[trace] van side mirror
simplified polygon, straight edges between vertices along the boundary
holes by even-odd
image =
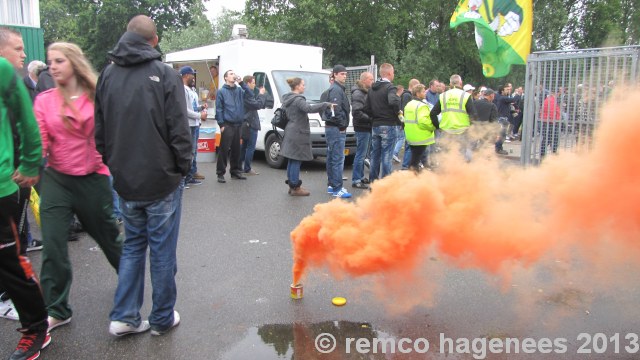
[[[273,96],[270,93],[266,93],[266,95],[265,108],[269,108],[270,109],[274,107],[274,100]]]

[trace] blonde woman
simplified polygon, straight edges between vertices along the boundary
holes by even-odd
[[[48,313],[49,330],[71,322],[72,310],[68,302],[72,278],[72,267],[69,261],[67,241],[71,219],[75,213],[86,231],[98,244],[113,267],[117,271],[121,254],[122,240],[114,217],[109,172],[95,146],[94,129],[94,102],[97,76],[78,46],[68,43],[53,43],[48,47],[47,56],[50,62],[50,72],[57,86],[38,95],[34,107],[42,138],[43,155],[49,159],[42,178],[41,197],[41,215],[43,243],[41,282]]]

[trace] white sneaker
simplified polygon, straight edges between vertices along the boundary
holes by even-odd
[[[11,300],[10,299],[0,303],[0,317],[12,320],[19,320],[19,316]]]
[[[154,330],[152,328],[151,333],[151,335],[157,336],[165,334],[167,332],[173,328],[179,325],[180,321],[180,316],[178,312],[174,310],[174,320],[172,325],[167,329],[162,331]]]
[[[48,328],[48,332],[50,332],[54,329],[61,326],[68,324],[71,320],[71,317],[68,318],[63,320],[55,318],[49,315],[48,320],[48,324],[49,324]]]
[[[132,334],[145,332],[149,330],[150,326],[149,322],[145,320],[146,321],[142,321],[138,327],[135,327],[127,323],[122,322],[118,321],[111,321],[109,328],[109,334],[116,336],[122,336]]]
[[[344,187],[339,190],[333,193],[333,196],[337,198],[351,198],[352,196]]]

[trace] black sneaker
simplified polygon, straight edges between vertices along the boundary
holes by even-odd
[[[506,150],[502,149],[498,150],[496,150],[496,153],[500,155],[509,155],[509,154]]]
[[[45,348],[51,341],[51,336],[46,331],[38,332],[24,333],[17,346],[15,351],[8,360],[32,360],[38,358],[40,355],[40,350]]]
[[[365,184],[362,182],[358,182],[353,184],[352,185],[353,188],[364,189],[368,189],[369,187]]]
[[[28,252],[41,250],[43,246],[42,240],[32,239],[32,242],[27,246],[27,250],[26,251]]]
[[[231,178],[233,179],[240,180],[245,180],[247,179],[244,175],[240,174],[231,174]]]

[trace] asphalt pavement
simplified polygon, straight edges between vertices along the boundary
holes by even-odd
[[[312,270],[305,280],[303,300],[290,299],[291,267],[291,246],[289,234],[304,217],[312,213],[314,205],[332,200],[326,193],[325,162],[316,161],[303,164],[301,178],[312,195],[308,197],[287,196],[286,171],[269,168],[259,154],[253,167],[261,174],[244,180],[231,180],[227,173],[227,184],[216,183],[214,163],[199,163],[200,172],[206,176],[204,184],[185,190],[178,253],[178,299],[176,307],[183,319],[178,327],[163,336],[155,337],[147,333],[118,338],[108,334],[109,319],[117,278],[93,240],[85,234],[79,241],[68,243],[74,278],[70,300],[74,313],[71,323],[52,331],[53,342],[42,353],[42,359],[304,359],[637,359],[640,333],[640,288],[634,271],[620,273],[617,280],[626,286],[590,287],[590,280],[561,283],[549,280],[580,266],[580,258],[558,259],[525,269],[509,281],[474,270],[453,268],[434,255],[429,268],[438,272],[444,285],[431,301],[406,312],[389,311],[388,303],[398,301],[391,292],[382,300],[367,291],[368,279],[335,279],[324,270]],[[0,357],[8,356],[18,341],[17,322],[0,318]],[[496,355],[481,343],[490,339],[506,340],[513,338],[520,342],[519,353],[500,351]],[[331,334],[337,341],[335,349],[327,355],[317,349],[328,344],[318,338],[323,333]],[[150,283],[147,264],[147,283],[142,314],[146,319],[151,307]],[[386,339],[388,347],[385,354],[366,346],[377,339]],[[348,303],[340,308],[332,305],[331,298],[344,295]],[[40,252],[28,253],[39,273]],[[522,346],[528,337],[537,344],[534,348]],[[352,189],[356,198],[365,193],[361,190]],[[540,344],[542,338],[548,338],[552,345]],[[392,341],[395,345],[395,354],[390,353]],[[344,173],[350,177],[351,170],[349,166]],[[605,354],[598,354],[604,345]]]

